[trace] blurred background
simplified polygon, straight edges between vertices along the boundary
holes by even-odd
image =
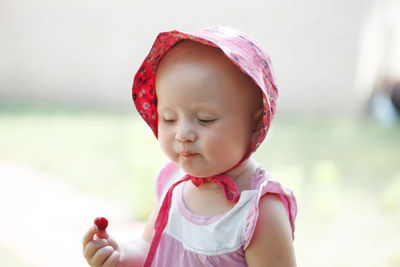
[[[189,31],[216,24],[231,26],[254,36],[271,56],[280,91],[278,112],[269,135],[255,156],[275,178],[294,191],[298,202],[295,245],[298,266],[400,266],[400,121],[400,3],[396,0],[279,1],[265,0],[235,1],[153,1],[55,0],[22,1],[1,0],[0,8],[0,266],[87,266],[81,252],[81,237],[96,216],[107,216],[110,222],[110,233],[123,242],[139,236],[154,201],[154,180],[160,167],[166,160],[150,130],[138,116],[133,105],[130,92],[134,74],[150,48],[158,32],[174,29]]]

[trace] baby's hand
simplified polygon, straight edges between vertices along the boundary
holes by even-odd
[[[84,234],[83,240],[83,254],[86,260],[90,266],[95,267],[113,267],[118,266],[120,259],[120,249],[116,241],[108,234],[106,230],[100,230],[98,226],[94,225]]]

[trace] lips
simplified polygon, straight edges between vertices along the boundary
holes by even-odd
[[[190,158],[195,156],[199,154],[197,153],[195,153],[187,151],[183,151],[179,154],[183,157],[186,158]]]

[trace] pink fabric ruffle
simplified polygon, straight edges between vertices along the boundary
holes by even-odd
[[[174,163],[170,162],[167,162],[161,169],[157,177],[156,182],[155,188],[156,190],[156,194],[159,201],[161,200],[163,190],[167,181],[171,178],[171,174],[178,168]]]
[[[246,249],[250,243],[252,237],[255,229],[259,214],[259,201],[261,197],[267,194],[275,194],[279,196],[286,209],[288,215],[292,230],[292,238],[294,239],[295,224],[295,220],[297,213],[297,205],[296,200],[291,190],[283,187],[279,182],[268,179],[266,179],[261,186],[260,192],[258,194],[258,200],[253,202],[248,214],[247,221],[245,236],[245,242],[244,249]]]

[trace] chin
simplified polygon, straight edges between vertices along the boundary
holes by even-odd
[[[200,178],[205,178],[217,175],[224,173],[224,171],[213,170],[209,170],[188,168],[184,166],[180,166],[181,169],[186,173],[192,176]]]
[[[187,168],[181,167],[182,169],[185,173],[195,177],[203,178],[204,177],[208,177],[206,176],[205,176],[203,172],[201,172],[195,171],[189,168]]]
[[[196,170],[192,168],[189,168],[184,166],[180,166],[183,171],[188,174],[195,177],[204,178],[209,177],[214,175],[216,174],[211,174],[200,170]]]

